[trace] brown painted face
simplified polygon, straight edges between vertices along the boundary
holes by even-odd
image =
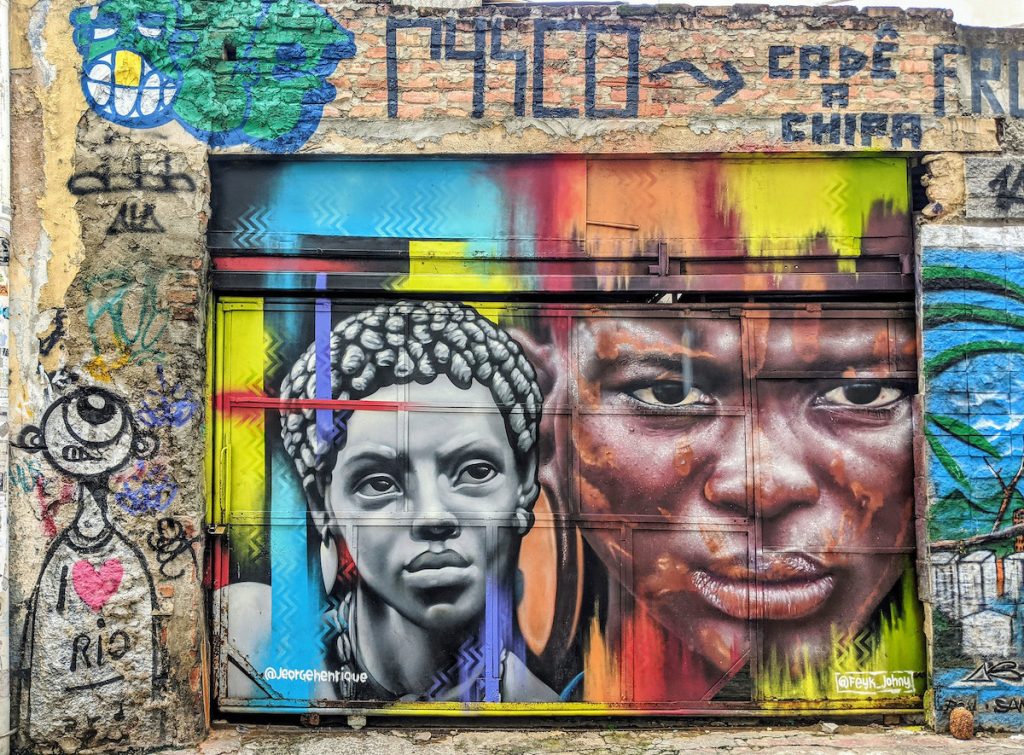
[[[719,319],[589,319],[574,322],[577,362],[568,364],[567,394],[579,407],[571,424],[565,416],[553,433],[564,459],[575,453],[579,479],[579,510],[586,538],[610,572],[668,630],[714,666],[726,670],[749,648],[754,622],[761,620],[766,644],[784,656],[807,652],[812,660],[828,655],[835,631],[850,637],[863,627],[899,577],[912,537],[911,371],[915,360],[911,325],[902,320],[832,318],[806,315]],[[546,473],[545,480],[565,505],[569,500],[568,475]],[[624,531],[606,523],[623,519],[635,523]]]

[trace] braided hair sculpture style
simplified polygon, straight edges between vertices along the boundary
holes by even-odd
[[[468,389],[474,380],[488,388],[501,414],[519,471],[536,467],[538,431],[543,400],[534,369],[515,340],[469,306],[450,302],[402,302],[378,305],[344,319],[331,331],[329,351],[331,398],[356,401],[386,387],[411,383],[427,384],[444,374],[459,388]],[[331,437],[324,437],[316,422],[316,409],[282,411],[282,437],[285,449],[295,463],[316,528],[326,537],[327,526],[326,493],[339,450],[345,446],[347,422],[353,411],[335,411]],[[316,399],[316,343],[303,352],[280,386],[281,399]],[[535,470],[523,487],[528,508],[516,510],[518,530],[524,535],[533,523],[532,507],[540,493]]]

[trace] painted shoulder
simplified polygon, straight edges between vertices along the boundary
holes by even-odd
[[[528,669],[524,661],[513,653],[508,653],[505,659],[502,683],[502,701],[507,702],[531,702],[538,703],[559,702],[559,695],[544,683]]]

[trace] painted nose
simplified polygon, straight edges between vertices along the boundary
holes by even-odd
[[[816,504],[820,497],[820,488],[810,461],[807,456],[810,449],[793,433],[800,433],[800,427],[792,428],[785,417],[766,418],[761,416],[762,423],[758,430],[758,463],[755,473],[755,505],[760,516],[767,518],[779,516],[792,509]]]
[[[458,537],[461,531],[461,527],[457,518],[449,512],[438,512],[418,517],[413,521],[412,532],[414,539],[426,541],[444,541]]]
[[[718,446],[718,452],[711,468],[711,472],[703,487],[706,500],[725,513],[735,516],[741,516],[747,513],[749,507],[748,470],[748,461],[745,426],[743,420],[734,420],[728,424]]]
[[[442,494],[442,487],[435,469],[428,465],[420,466],[413,464],[411,503],[416,513],[412,526],[412,535],[414,539],[426,541],[441,541],[458,537],[461,531],[461,526],[458,518],[445,504]]]

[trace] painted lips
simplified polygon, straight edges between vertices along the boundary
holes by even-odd
[[[425,551],[414,558],[406,565],[405,570],[412,573],[428,570],[436,570],[448,567],[465,568],[469,566],[469,562],[461,555],[450,549],[439,552]]]
[[[814,614],[828,599],[835,589],[835,579],[829,570],[811,557],[800,554],[782,554],[761,557],[755,569],[738,560],[713,561],[706,569],[695,570],[691,575],[696,591],[710,604],[723,613],[738,619],[764,618],[770,620],[795,620]]]

